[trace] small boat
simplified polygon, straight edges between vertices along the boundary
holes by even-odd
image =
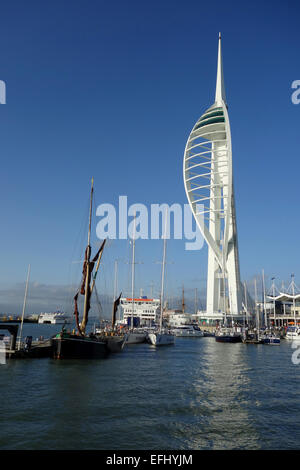
[[[217,342],[230,343],[235,343],[242,342],[242,337],[240,332],[236,331],[236,329],[227,327],[223,327],[219,329],[218,329],[215,334],[215,339]]]
[[[134,222],[132,242],[132,259],[131,266],[132,264],[131,271],[131,315],[127,317],[128,327],[126,333],[126,344],[138,344],[146,342],[147,333],[141,328],[136,327],[134,323],[135,323],[134,311],[135,297],[134,293],[135,287],[135,254],[136,220],[136,214],[134,217]],[[124,319],[124,312],[123,317]]]
[[[114,300],[112,308],[112,319],[111,328],[107,327],[103,328],[95,328],[95,333],[98,338],[107,343],[107,346],[110,352],[120,352],[123,350],[125,343],[127,339],[127,335],[124,333],[117,330],[115,325],[116,323],[116,314],[119,306],[122,293],[116,299],[116,288],[114,294]],[[96,288],[95,291],[98,303],[100,304]]]
[[[274,345],[280,345],[281,341],[280,338],[275,335],[271,333],[267,333],[261,338],[263,343],[263,344]]]
[[[41,338],[35,341],[32,341],[32,336],[27,336],[24,342],[19,349],[15,351],[15,352],[11,357],[16,359],[21,358],[23,359],[28,358],[41,358],[52,357],[52,344],[51,339],[45,339]]]
[[[175,337],[170,330],[163,328],[162,319],[163,321],[163,309],[164,287],[165,264],[166,254],[166,239],[167,217],[167,213],[165,219],[166,220],[165,229],[163,249],[162,271],[161,286],[160,312],[160,321],[158,330],[148,334],[148,341],[154,346],[158,346],[169,345],[174,344]]]
[[[286,339],[290,339],[294,341],[296,340],[300,340],[300,328],[297,326],[290,326],[287,328],[286,335]]]
[[[126,343],[129,344],[137,344],[146,342],[147,334],[144,330],[140,330],[137,328],[132,328],[134,329],[130,330],[126,333]]]
[[[205,330],[203,332],[203,337],[215,337],[215,332],[212,332]]]
[[[114,335],[108,336],[103,338],[107,343],[108,348],[110,352],[121,352],[123,349],[125,345],[127,337],[126,338],[126,334],[120,335],[116,334],[112,334]]]
[[[252,331],[254,332],[248,331],[246,331],[242,340],[243,343],[246,344],[262,344],[263,342],[262,338],[260,336],[258,331]]]
[[[150,333],[148,335],[148,342],[154,346],[160,346],[174,344],[174,335],[169,330],[163,329],[161,329],[156,332]]]
[[[116,331],[97,328],[95,331],[95,336],[99,338],[101,338],[102,341],[106,342],[108,347],[109,351],[114,352],[118,352],[122,351],[125,345],[127,337],[126,333],[120,333]]]

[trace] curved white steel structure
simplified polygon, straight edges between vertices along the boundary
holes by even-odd
[[[232,158],[230,124],[227,109],[222,66],[221,47],[221,36],[219,37],[218,63],[215,102],[199,119],[194,126],[187,141],[184,156],[184,166],[183,170],[184,182],[187,197],[196,221],[208,245],[207,303],[207,316],[220,318],[220,313],[226,313],[233,316],[240,316],[242,312],[242,292],[240,278],[235,207],[232,172]]]

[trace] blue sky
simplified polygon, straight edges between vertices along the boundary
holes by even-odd
[[[23,2],[15,0],[1,4],[0,27],[0,77],[7,85],[7,105],[0,105],[1,164],[0,181],[1,203],[0,262],[0,285],[11,288],[25,281],[27,266],[31,262],[31,281],[37,284],[61,286],[79,282],[81,252],[84,248],[90,178],[95,176],[95,203],[116,203],[119,195],[128,195],[128,203],[186,203],[182,174],[182,162],[185,143],[196,120],[214,100],[218,31],[222,32],[225,85],[231,124],[241,272],[243,280],[250,280],[264,268],[267,276],[287,281],[292,271],[299,278],[299,145],[300,106],[291,103],[291,83],[300,77],[299,54],[299,4],[295,1],[243,2],[157,1],[81,1]],[[184,241],[171,240],[168,244],[168,295],[177,296],[183,282],[189,293],[196,287],[203,290],[206,276],[206,247],[197,253],[184,250]],[[137,285],[148,293],[152,281],[159,288],[162,241],[139,241],[137,247]],[[119,284],[124,291],[129,285],[129,265],[124,263],[131,253],[127,242],[112,241],[106,250],[99,290],[112,291],[114,260],[120,257]]]

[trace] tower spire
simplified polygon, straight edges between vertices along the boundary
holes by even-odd
[[[216,87],[215,102],[221,104],[221,100],[222,101],[226,104],[226,99],[224,83],[223,70],[222,60],[221,45],[221,33],[219,33],[218,50],[218,55],[217,74]]]

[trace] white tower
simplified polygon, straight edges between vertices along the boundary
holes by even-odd
[[[242,291],[240,277],[234,193],[232,171],[232,159],[230,127],[225,94],[221,50],[221,34],[219,40],[217,75],[215,102],[199,119],[194,126],[187,141],[184,156],[184,165],[183,172],[186,194],[196,221],[208,246],[207,301],[207,318],[213,319],[221,318],[224,313],[234,316],[240,316],[242,312]]]

